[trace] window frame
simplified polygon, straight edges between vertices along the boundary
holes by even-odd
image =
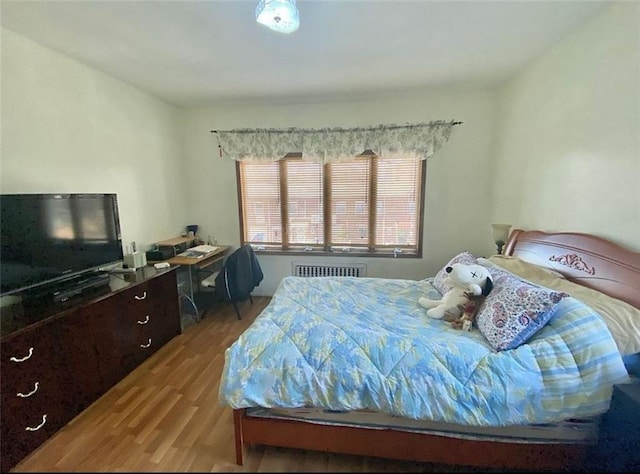
[[[235,161],[237,198],[241,245],[248,243],[252,244],[256,253],[265,255],[314,256],[334,256],[339,257],[352,256],[363,257],[422,258],[422,253],[424,230],[424,205],[426,197],[426,160],[420,160],[421,172],[419,187],[420,199],[416,201],[417,213],[417,240],[416,250],[407,251],[405,247],[394,245],[383,246],[373,249],[369,247],[365,250],[360,247],[350,247],[346,250],[337,250],[335,244],[333,250],[329,245],[319,246],[306,246],[299,244],[283,243],[277,248],[260,246],[245,240],[245,234],[243,200],[241,178],[241,161]],[[323,192],[324,196],[323,209],[324,222],[331,218],[330,205],[331,200],[327,198],[329,184],[327,175],[323,174]],[[281,177],[284,169],[284,162],[289,159],[298,159],[302,158],[302,153],[288,153],[280,162],[279,171]],[[373,214],[375,219],[378,209],[384,203],[374,200],[365,209],[365,213]],[[281,201],[281,208],[282,228],[283,232],[288,232],[285,222],[287,215],[286,205]],[[323,225],[325,243],[330,241],[330,226]],[[359,156],[365,157],[376,158],[374,153],[366,151]],[[370,224],[370,241],[374,241],[375,229]],[[284,184],[281,179],[279,194],[281,197]],[[374,166],[377,165],[374,159]],[[329,164],[324,164],[325,168]],[[370,181],[369,186],[373,186]]]

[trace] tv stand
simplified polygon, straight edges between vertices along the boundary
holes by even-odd
[[[35,307],[24,307],[25,300],[2,308],[1,343],[0,472],[8,472],[30,453],[181,332],[176,267],[159,271],[150,265],[133,274],[121,276],[111,275],[108,285],[86,289],[80,297],[56,304],[51,304],[51,291],[48,302]],[[89,281],[76,281],[76,287],[69,282],[71,291],[98,282],[92,278],[97,275],[87,275]]]

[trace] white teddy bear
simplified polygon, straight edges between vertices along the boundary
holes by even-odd
[[[427,309],[427,315],[432,318],[437,319],[442,319],[446,314],[455,317],[462,315],[464,306],[469,300],[471,295],[478,296],[480,295],[487,296],[493,287],[492,278],[487,268],[476,264],[469,264],[455,263],[445,268],[445,270],[448,274],[443,283],[453,286],[443,295],[441,300],[433,300],[423,297],[419,298],[418,303],[423,307]]]

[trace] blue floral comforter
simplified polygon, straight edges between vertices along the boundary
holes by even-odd
[[[314,278],[284,277],[271,302],[248,329],[227,349],[219,393],[220,403],[236,408],[259,406],[287,408],[312,406],[335,410],[370,409],[397,416],[480,426],[544,423],[599,414],[607,410],[613,384],[626,381],[628,376],[618,350],[602,318],[589,307],[572,298],[563,299],[554,317],[527,343],[514,350],[495,352],[476,328],[470,332],[455,331],[447,322],[429,319],[417,302],[419,296],[440,297],[429,281],[370,278],[329,277]]]

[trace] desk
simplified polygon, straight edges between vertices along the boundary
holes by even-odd
[[[190,300],[193,305],[196,312],[196,320],[200,319],[197,306],[195,302],[195,293],[193,285],[193,277],[197,275],[197,285],[199,291],[200,281],[199,275],[201,272],[214,273],[206,268],[222,262],[230,247],[225,245],[218,245],[219,248],[215,251],[205,256],[197,258],[195,257],[190,257],[176,256],[171,258],[166,261],[172,265],[178,265],[187,268],[188,272],[189,290],[189,294]]]
[[[178,249],[181,247],[185,248],[185,249],[195,245],[198,239],[197,237],[181,236],[183,237],[178,237],[158,242],[155,244],[159,247],[170,247],[174,249]]]

